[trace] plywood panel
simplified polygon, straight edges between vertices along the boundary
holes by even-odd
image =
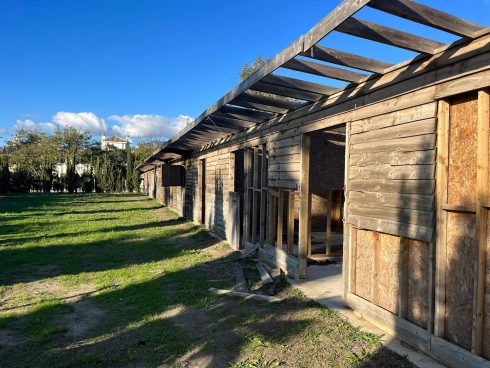
[[[379,233],[378,236],[378,241],[380,245],[379,266],[377,279],[378,283],[377,291],[378,293],[378,305],[383,308],[393,313],[397,313],[398,305],[398,296],[400,289],[399,275],[400,259],[400,238],[396,236]]]
[[[403,239],[407,246],[409,254],[408,261],[408,291],[407,295],[408,299],[407,306],[407,314],[408,320],[425,329],[427,325],[428,307],[428,282],[429,274],[428,270],[429,260],[429,244],[425,242],[408,239]]]
[[[449,152],[448,193],[448,203],[452,205],[473,206],[476,202],[476,177],[477,127],[478,105],[476,92],[459,96],[454,98],[450,101]]]
[[[487,241],[486,264],[485,292],[485,299],[483,321],[483,333],[482,356],[490,360],[490,216],[488,221],[487,219]]]
[[[356,251],[354,252],[356,256],[355,263],[356,271],[355,286],[356,294],[361,297],[370,301],[373,299],[373,274],[374,252],[374,246],[376,241],[376,237],[374,232],[366,230],[360,230],[360,229],[355,232],[357,234],[355,243]]]
[[[476,255],[476,243],[475,239],[476,217],[474,214],[453,213],[448,213],[447,226],[446,302],[445,327],[445,338],[450,341],[466,349],[471,349],[472,327],[473,290],[474,288],[474,263]]]

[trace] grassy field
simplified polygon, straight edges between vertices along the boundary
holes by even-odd
[[[233,265],[235,257],[226,244],[210,236],[203,228],[179,218],[174,212],[143,196],[129,195],[57,195],[0,196],[0,367],[318,367],[411,367],[406,359],[396,356],[382,347],[378,337],[357,330],[335,313],[306,299],[283,280],[280,284],[280,295],[286,298],[284,302],[275,304],[218,296],[207,291],[208,287],[232,288],[234,283]],[[253,279],[253,261],[243,263],[251,285],[256,288],[262,286]]]

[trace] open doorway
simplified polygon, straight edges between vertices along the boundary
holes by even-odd
[[[342,265],[344,234],[343,218],[344,204],[344,191],[346,179],[345,171],[346,141],[346,128],[345,125],[303,135],[302,142],[302,170],[301,175],[299,244],[298,251],[300,277],[306,279],[304,286],[312,288],[316,298],[328,292],[330,300],[342,303]]]
[[[309,186],[309,204],[308,209],[310,220],[307,258],[312,263],[340,262],[342,258],[343,230],[344,183],[345,169],[345,127],[332,130],[316,132],[310,135]]]

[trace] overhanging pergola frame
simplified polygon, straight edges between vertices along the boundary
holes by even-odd
[[[369,79],[379,77],[391,69],[393,65],[382,61],[317,45],[323,39],[334,31],[419,53],[418,58],[430,57],[447,46],[437,41],[356,18],[355,14],[367,6],[377,10],[440,30],[469,40],[477,38],[487,28],[411,0],[345,0],[306,34],[300,37],[288,47],[269,60],[246,79],[208,108],[204,112],[144,162],[148,163],[161,152],[178,149],[184,151],[196,150],[213,141],[319,101],[347,88],[355,86]],[[291,69],[305,73],[348,82],[347,86],[336,88],[299,79],[282,76],[272,73],[280,68]],[[331,66],[324,63],[326,62],[337,66]]]

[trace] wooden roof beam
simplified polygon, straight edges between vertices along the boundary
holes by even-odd
[[[399,17],[444,31],[463,37],[470,38],[474,38],[475,33],[481,31],[484,27],[430,7],[410,0],[371,0],[368,6],[376,9]]]
[[[263,82],[275,85],[293,89],[315,93],[320,94],[325,96],[329,96],[337,91],[337,88],[316,83],[306,81],[294,78],[287,77],[274,74],[270,74],[261,81]]]
[[[325,17],[305,35],[300,37],[288,47],[269,60],[260,68],[204,111],[204,112],[169,141],[169,145],[179,140],[179,138],[195,127],[209,115],[220,109],[221,107],[226,105],[243,92],[247,90],[263,78],[277,69],[284,63],[315,44],[334,30],[340,24],[365,6],[371,0],[345,0],[340,4],[329,14]]]
[[[212,122],[216,123],[218,126],[225,125],[233,126],[240,130],[248,128],[254,125],[255,124],[254,122],[246,121],[238,119],[231,118],[215,114],[208,116],[208,120],[212,119]]]
[[[436,49],[444,45],[443,43],[394,29],[351,17],[336,28],[336,31],[358,37],[393,46],[421,53],[433,55]]]
[[[245,108],[228,105],[224,105],[226,106],[221,107],[218,113],[227,117],[254,122],[255,123],[261,122],[269,119],[274,116],[274,114],[256,110]]]
[[[314,45],[308,50],[300,54],[303,56],[326,62],[332,63],[362,70],[375,73],[382,74],[385,69],[393,65],[392,64],[377,60],[360,56],[342,51],[337,50],[316,45]]]
[[[369,76],[368,74],[359,73],[344,69],[333,67],[326,65],[309,61],[297,59],[292,59],[284,64],[282,67],[284,68],[325,77],[339,80],[344,81],[351,83],[358,83],[365,78]]]
[[[244,92],[244,93],[232,101],[231,104],[259,110],[282,114],[287,113],[288,111],[296,109],[304,105],[303,103],[294,101],[290,101],[282,98],[277,98],[266,96],[261,95],[248,92]]]
[[[308,101],[313,102],[319,101],[321,99],[326,96],[321,94],[295,89],[273,84],[262,82],[257,82],[250,90],[273,94],[286,97]]]

